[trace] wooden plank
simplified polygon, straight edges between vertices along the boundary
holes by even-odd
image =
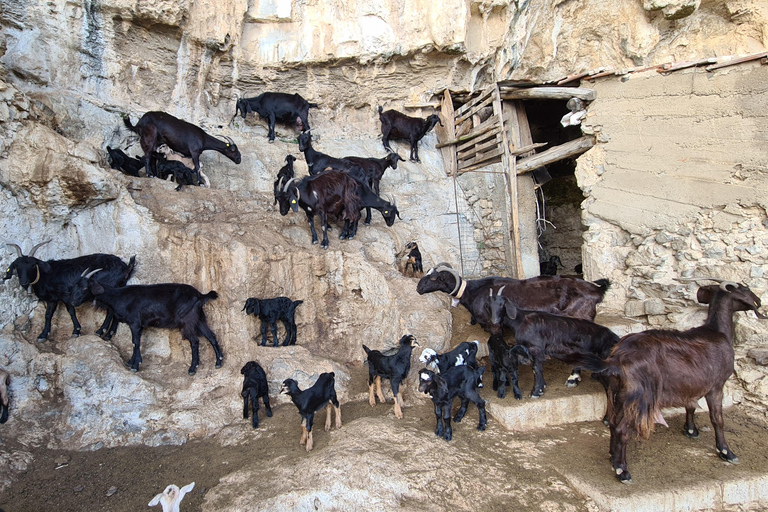
[[[411,109],[422,108],[430,108],[437,109],[441,107],[441,102],[425,102],[423,103],[416,103],[404,104],[403,107]]]
[[[456,117],[456,121],[455,121],[457,125],[466,119],[470,118],[474,114],[479,111],[479,110],[488,106],[493,102],[493,98],[490,97],[472,107],[462,114]]]
[[[459,151],[457,159],[460,162],[468,160],[476,155],[481,154],[493,148],[498,148],[502,141],[500,135],[496,134],[498,135],[492,139],[484,143],[468,149],[464,151]]]
[[[713,64],[717,62],[717,58],[711,57],[695,61],[692,61],[673,63],[663,65],[656,71],[663,74],[664,74],[692,67],[696,67],[704,65]]]
[[[459,170],[459,174],[475,171],[478,169],[487,167],[490,165],[501,162],[501,155],[497,158],[492,160],[484,161],[480,163],[467,167],[463,167],[463,168]],[[502,174],[506,175],[506,173],[494,172],[486,172],[489,174]]]
[[[570,141],[537,154],[526,158],[520,159],[516,162],[517,174],[523,174],[542,166],[550,164],[568,157],[578,155],[586,151],[595,145],[595,138],[592,136],[584,136],[580,138]]]
[[[496,146],[496,149],[483,154],[478,155],[471,159],[463,162],[459,162],[458,167],[460,171],[464,168],[473,165],[480,163],[493,158],[499,157],[504,154],[503,148]]]
[[[499,125],[497,116],[492,116],[480,125],[474,128],[466,134],[459,137],[443,143],[437,144],[435,148],[441,148],[448,145],[460,143],[469,140],[490,130]]]
[[[475,105],[479,103],[484,101],[491,93],[493,89],[490,88],[484,91],[479,95],[458,108],[454,114],[457,118],[466,112]]]
[[[497,124],[487,131],[470,140],[465,142],[457,147],[457,152],[462,152],[474,145],[481,143],[487,140],[487,139],[496,135],[501,131],[501,126]]]
[[[441,110],[440,115],[443,126],[438,124],[434,127],[439,140],[451,140],[455,139],[455,131],[453,102],[449,90],[446,88],[441,105]],[[448,176],[455,175],[456,171],[456,149],[454,145],[441,148],[446,173]]]
[[[508,132],[507,126],[502,126],[503,146],[504,150],[501,157],[502,165],[506,172],[507,187],[510,201],[509,220],[509,258],[512,265],[512,277],[519,278],[525,278],[522,261],[518,195],[516,164],[516,159],[507,153],[511,142],[516,146],[525,146],[519,138],[515,136],[515,131],[519,131],[519,121],[515,110],[508,104],[502,104],[500,92],[497,87],[497,97],[495,103],[495,107],[502,119],[509,119],[508,123],[510,128]],[[508,115],[505,114],[505,108],[510,111]]]
[[[567,100],[574,97],[587,101],[594,101],[597,95],[594,89],[570,87],[537,87],[533,88],[506,90],[501,93],[501,99],[506,100],[540,99],[561,100]]]
[[[534,143],[516,149],[512,146],[510,146],[510,156],[516,156],[528,153],[540,147],[544,147],[550,143]]]

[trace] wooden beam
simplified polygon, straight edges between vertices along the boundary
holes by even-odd
[[[501,126],[497,124],[488,130],[484,131],[484,133],[480,134],[476,137],[457,146],[457,151],[462,152],[473,146],[481,143],[487,140],[491,137],[496,136],[501,130]]]
[[[436,145],[436,148],[441,148],[450,145],[465,142],[481,134],[498,126],[498,118],[495,116],[491,116],[490,118],[466,134],[452,140],[440,143]]]
[[[479,155],[492,149],[497,149],[501,142],[501,137],[497,134],[494,138],[467,150],[458,152],[458,161],[460,162],[469,160]]]
[[[526,153],[530,152],[540,147],[546,146],[550,143],[532,143],[534,144],[527,145],[523,147],[518,148],[514,148],[514,146],[510,146],[510,156],[517,156]]]
[[[490,95],[494,88],[489,88],[476,97],[471,99],[454,111],[457,118],[463,114],[469,109],[475,105],[483,101]]]
[[[541,153],[518,160],[516,164],[517,175],[526,173],[544,165],[547,165],[560,160],[583,153],[595,145],[595,136],[584,136],[582,137],[551,148]]]
[[[554,100],[567,100],[574,97],[587,101],[594,101],[597,96],[595,89],[568,87],[536,87],[534,88],[505,90],[500,94],[503,100],[547,99]]]
[[[508,150],[511,142],[518,146],[525,145],[516,134],[519,133],[519,120],[513,106],[502,102],[500,90],[497,85],[494,107],[501,119],[509,119],[509,133],[506,125],[502,124],[502,145],[503,151],[501,155],[502,164],[505,171],[509,197],[509,259],[512,265],[512,277],[519,278],[525,278],[522,262],[522,254],[519,222],[519,210],[516,163],[516,158],[509,155]],[[505,109],[509,111],[509,115],[505,113]]]
[[[493,97],[491,96],[471,107],[466,111],[460,115],[456,116],[456,123],[457,125],[466,119],[470,118],[473,114],[477,113],[481,109],[491,105],[493,101]]]
[[[503,149],[495,145],[493,150],[488,152],[473,156],[472,158],[458,163],[460,172],[464,168],[483,162],[490,159],[500,157],[504,153]]]
[[[458,171],[460,175],[464,173],[475,171],[478,169],[487,167],[490,165],[501,162],[501,158],[500,156],[492,160],[484,161],[477,164],[467,167],[462,168]],[[500,174],[507,175],[503,172],[494,172],[488,171],[484,174]]]
[[[439,140],[451,140],[455,139],[455,130],[453,102],[449,90],[446,88],[441,105],[440,117],[443,125],[437,124],[435,130]],[[456,147],[452,146],[441,148],[446,173],[448,176],[455,175],[456,169]]]
[[[705,67],[706,71],[711,71],[722,68],[742,63],[760,59],[768,56],[768,52],[762,52],[753,54],[742,57],[729,60],[723,60],[716,64]]]

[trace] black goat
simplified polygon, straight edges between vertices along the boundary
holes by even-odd
[[[473,367],[477,367],[476,354],[480,343],[476,340],[472,342],[462,342],[452,350],[443,354],[437,354],[433,349],[425,348],[418,360],[426,366],[430,367],[439,374],[443,374],[450,368],[456,366],[467,365]]]
[[[194,375],[199,364],[199,335],[208,339],[215,353],[216,361],[215,368],[221,368],[223,355],[214,334],[208,326],[203,308],[204,303],[219,297],[215,290],[203,295],[193,287],[186,284],[170,283],[147,285],[134,285],[115,287],[99,282],[93,274],[99,275],[100,271],[95,270],[84,276],[75,288],[73,300],[77,305],[90,294],[113,311],[116,321],[125,323],[130,327],[134,347],[131,359],[126,364],[133,372],[138,371],[142,359],[140,349],[142,331],[146,327],[154,327],[170,329],[180,329],[183,338],[189,341],[192,354],[192,362],[188,374]]]
[[[258,399],[262,398],[266,412],[267,417],[273,416],[269,401],[269,389],[266,374],[262,367],[255,361],[248,361],[241,370],[241,373],[244,377],[243,386],[241,394],[243,401],[243,419],[247,419],[249,412],[249,400],[252,407],[252,428],[259,428],[258,412],[259,408]]]
[[[434,405],[437,422],[435,433],[438,437],[442,437],[447,441],[452,440],[451,418],[453,399],[458,396],[461,401],[461,406],[452,420],[457,423],[462,420],[466,412],[470,400],[477,406],[479,414],[479,423],[477,429],[481,431],[485,430],[487,424],[485,402],[479,395],[478,388],[482,387],[482,376],[486,367],[472,368],[466,365],[452,367],[442,375],[426,369],[419,370],[419,391],[430,395]]]
[[[285,159],[286,163],[278,172],[274,185],[275,205],[277,204],[277,195],[284,185],[294,178],[294,172],[293,163],[296,159],[294,156],[289,154]]]
[[[6,423],[9,415],[9,397],[8,388],[10,385],[10,375],[4,370],[0,369],[0,424]]]
[[[267,326],[271,328],[273,339],[273,346],[277,347],[279,342],[277,331],[277,321],[281,320],[285,327],[286,331],[286,335],[282,346],[295,345],[297,340],[297,328],[295,322],[295,308],[304,302],[301,300],[292,301],[289,297],[277,297],[269,299],[248,298],[243,309],[247,314],[251,314],[261,319],[261,331],[262,337],[261,346],[265,346],[267,341]]]
[[[557,271],[558,267],[563,267],[562,263],[560,259],[557,255],[551,255],[548,261],[540,262],[540,275],[551,276],[557,275]]]
[[[403,416],[401,407],[403,402],[399,389],[401,382],[406,379],[410,370],[412,349],[414,345],[418,345],[413,335],[404,335],[399,342],[400,348],[396,354],[387,356],[376,350],[372,350],[363,344],[363,348],[366,353],[369,369],[369,404],[375,407],[374,384],[379,401],[384,404],[385,400],[381,388],[381,378],[389,379],[394,397],[394,411],[396,418],[401,419]]]
[[[514,332],[516,344],[524,347],[529,351],[534,373],[534,384],[531,393],[531,398],[538,398],[543,394],[546,384],[543,375],[543,362],[550,357],[568,362],[574,360],[574,356],[591,353],[603,358],[607,357],[620,339],[614,332],[589,320],[556,315],[540,311],[531,311],[517,308],[509,298],[502,295],[505,287],[501,287],[495,296],[490,289],[490,298],[491,322],[500,328],[502,324]],[[603,385],[607,388],[607,381],[603,381]],[[574,379],[573,374],[568,380]]]
[[[714,431],[717,451],[720,458],[735,465],[740,461],[726,443],[722,407],[723,387],[734,371],[733,316],[735,312],[752,310],[760,320],[768,318],[760,313],[761,301],[749,288],[738,283],[709,278],[690,278],[720,281],[720,285],[701,286],[697,293],[697,301],[709,305],[708,317],[703,325],[685,331],[669,330],[649,330],[624,336],[605,361],[592,354],[585,354],[581,362],[584,367],[607,376],[610,382],[609,406],[613,402],[613,411],[609,418],[611,463],[617,479],[624,483],[631,483],[631,476],[627,469],[626,450],[629,439],[636,437],[648,439],[655,423],[666,424],[661,414],[664,407],[683,407],[687,410],[683,434],[695,439],[700,434],[694,423],[694,414],[699,398],[705,397]]]
[[[244,120],[249,112],[256,112],[264,119],[268,120],[269,131],[268,136],[269,142],[273,142],[275,138],[275,122],[294,124],[301,131],[308,131],[310,128],[308,120],[308,112],[310,107],[317,108],[317,104],[308,102],[298,94],[293,94],[269,92],[265,92],[254,98],[243,98],[237,99],[235,117],[239,112]]]
[[[343,159],[359,166],[364,170],[370,185],[376,195],[380,195],[380,182],[386,169],[390,167],[396,170],[398,161],[405,161],[397,152],[391,152],[385,157],[380,159],[359,157],[354,156],[344,157]]]
[[[106,147],[109,164],[112,169],[118,170],[129,176],[138,177],[140,176],[139,171],[145,167],[144,163],[140,160],[129,156],[120,149],[113,149],[109,146]]]
[[[512,386],[514,397],[518,400],[522,400],[522,394],[518,384],[518,355],[529,359],[530,355],[524,346],[518,345],[511,347],[505,342],[501,333],[490,335],[488,342],[489,356],[493,378],[493,390],[497,392],[498,398],[503,399],[506,395],[506,386]]]
[[[312,427],[315,413],[323,407],[326,406],[326,417],[325,430],[329,431],[331,427],[331,409],[332,405],[336,414],[336,428],[340,429],[342,425],[340,406],[335,389],[335,372],[321,373],[317,381],[309,388],[302,391],[294,379],[285,379],[280,393],[288,394],[298,409],[302,419],[302,433],[300,445],[306,444],[306,452],[312,451],[313,445]]]
[[[438,123],[443,126],[438,115],[433,114],[424,119],[411,117],[394,110],[383,111],[380,105],[378,109],[380,120],[384,146],[388,151],[393,152],[388,140],[404,139],[409,141],[410,145],[410,160],[413,162],[420,162],[418,155],[418,142]]]
[[[179,191],[184,185],[195,186],[205,184],[202,180],[199,184],[195,178],[195,171],[180,161],[168,159],[162,153],[153,153],[150,158],[152,162],[150,165],[153,170],[153,174],[157,177],[165,180],[172,177],[177,184],[176,191]],[[199,171],[201,178],[205,178],[203,172]]]
[[[343,172],[329,171],[313,176],[307,176],[297,183],[293,180],[289,181],[278,194],[277,198],[281,215],[287,215],[289,208],[296,212],[300,206],[305,211],[312,235],[312,244],[318,243],[318,237],[314,225],[314,215],[319,213],[324,236],[321,245],[324,249],[328,249],[327,224],[329,216],[341,216],[344,221],[344,227],[339,238],[344,239],[348,238],[360,217],[360,185],[358,181]]]
[[[44,261],[34,257],[36,250],[49,241],[35,245],[26,257],[17,244],[6,244],[15,249],[18,256],[7,269],[4,280],[10,279],[14,273],[18,276],[19,284],[24,288],[31,289],[40,301],[46,301],[45,326],[36,341],[45,341],[51,332],[51,322],[59,301],[65,304],[73,324],[73,337],[80,336],[81,326],[77,319],[75,308],[83,302],[93,300],[93,295],[87,294],[79,302],[73,297],[77,283],[88,269],[101,268],[97,281],[110,286],[124,286],[135,268],[135,255],[126,264],[116,256],[98,253],[70,259]],[[107,307],[107,315],[102,325],[95,333],[108,340],[117,328],[117,322],[113,317],[112,311]]]
[[[390,198],[386,200],[377,195],[366,183],[357,180],[360,185],[358,189],[360,203],[360,207],[366,209],[366,217],[364,222],[367,226],[371,221],[371,209],[375,209],[379,211],[384,219],[387,226],[392,226],[395,221],[395,217],[400,218],[398,209],[394,198]],[[357,231],[357,223],[354,224],[352,234],[349,238],[355,237]]]
[[[135,126],[131,122],[129,117],[123,117],[125,126],[140,137],[140,143],[145,155],[145,164],[147,176],[151,176],[149,157],[163,144],[167,145],[170,149],[191,158],[194,164],[195,179],[197,184],[201,183],[199,172],[200,167],[199,158],[202,152],[206,150],[216,150],[237,164],[241,163],[241,155],[233,140],[228,137],[223,141],[209,135],[201,128],[195,125],[177,118],[165,112],[152,111],[144,114]]]
[[[328,170],[333,170],[345,172],[362,182],[368,182],[368,176],[361,166],[346,159],[333,157],[324,153],[316,151],[312,146],[312,137],[310,131],[305,131],[300,134],[298,138],[299,148],[304,154],[308,169],[310,175],[315,175]]]

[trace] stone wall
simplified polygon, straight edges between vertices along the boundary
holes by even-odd
[[[583,220],[588,229],[584,236],[584,269],[586,278],[608,277],[613,283],[603,306],[644,320],[651,326],[685,328],[700,324],[705,308],[695,303],[695,284],[677,282],[676,277],[709,276],[745,283],[766,303],[768,296],[765,277],[768,272],[768,170],[766,166],[765,127],[768,97],[768,66],[755,63],[725,68],[712,73],[698,69],[664,75],[652,72],[622,78],[599,79],[589,85],[597,91],[597,99],[590,107],[583,131],[597,135],[599,144],[578,159],[576,177],[585,194]],[[751,313],[737,314],[737,372],[748,394],[747,399],[764,411],[760,396],[768,382],[768,371],[745,356],[752,349],[765,346],[768,339],[768,327]]]

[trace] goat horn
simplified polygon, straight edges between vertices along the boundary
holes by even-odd
[[[288,192],[288,188],[290,185],[295,179],[296,178],[291,178],[285,185],[284,189],[283,187],[283,192]]]
[[[93,275],[102,270],[101,268],[94,270],[90,272],[87,275],[83,276],[87,279],[91,278]]]
[[[282,189],[283,187],[283,182],[284,178],[282,175],[279,179],[278,186],[278,190]]]
[[[717,278],[709,277],[693,277],[689,278],[681,277],[679,278],[675,278],[675,280],[683,282],[697,281],[704,280],[708,280],[720,283],[719,288],[724,291],[729,292],[731,291],[726,288],[730,285],[738,288],[739,284],[732,281]]]
[[[29,257],[33,257],[37,249],[43,245],[47,244],[47,243],[51,242],[51,239],[36,245],[33,247],[28,255]]]
[[[447,271],[455,278],[456,282],[454,289],[450,293],[450,295],[454,295],[460,287],[462,281],[462,277],[458,274],[459,273],[447,264],[440,264],[434,269],[439,272],[442,271]]]
[[[6,244],[7,246],[15,248],[17,252],[18,257],[22,257],[24,256],[22,251],[20,247],[16,244]]]
[[[505,285],[503,286],[498,290],[497,295],[502,295],[502,293],[504,289],[507,286]]]
[[[40,274],[39,266],[37,265],[35,265],[36,270],[37,272],[35,280],[32,282],[31,282],[29,286],[35,285],[40,279],[41,275]]]

